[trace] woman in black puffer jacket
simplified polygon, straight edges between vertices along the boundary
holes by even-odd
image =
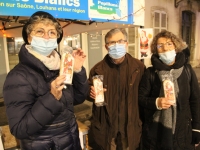
[[[162,31],[155,36],[151,45],[151,50],[153,54],[151,60],[153,67],[151,67],[146,70],[140,83],[139,92],[139,103],[141,110],[141,117],[143,121],[143,127],[141,144],[142,146],[141,150],[193,150],[195,146],[197,146],[200,141],[200,95],[197,78],[190,64],[188,64],[189,51],[184,42],[172,33],[168,31]],[[166,89],[167,82],[172,85],[173,89],[168,86]]]
[[[82,66],[85,59],[85,56],[82,50],[78,50],[74,52],[74,57],[75,61],[74,66],[73,80],[71,85],[64,85],[65,75],[59,76],[60,60],[60,56],[57,51],[54,50],[59,42],[61,41],[63,33],[62,29],[58,21],[53,16],[48,13],[39,11],[33,14],[24,27],[22,33],[25,43],[21,48],[19,55],[19,64],[12,70],[9,73],[4,84],[3,93],[10,130],[13,135],[20,140],[20,145],[22,150],[47,150],[51,149],[58,150],[81,150],[79,138],[79,134],[73,107],[73,105],[80,104],[85,100],[88,90],[88,86],[85,68]]]

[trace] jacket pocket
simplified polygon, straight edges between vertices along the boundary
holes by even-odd
[[[176,127],[176,131],[177,129],[175,136],[177,137],[175,137],[179,148],[184,149],[188,146],[191,146],[192,133],[191,120],[188,118],[186,118],[185,121],[179,124],[179,127]]]
[[[140,71],[141,70],[137,69],[132,73],[131,77],[130,86],[134,86],[132,85],[134,84],[138,74]]]

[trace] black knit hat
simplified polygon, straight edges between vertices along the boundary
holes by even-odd
[[[47,18],[53,21],[53,22],[57,22],[60,26],[60,23],[50,14],[46,12],[42,11],[38,11],[33,14],[32,15],[24,26],[23,25],[22,34],[23,38],[26,44],[28,44],[28,36],[26,30],[28,25],[32,23],[34,21],[34,17],[37,16],[42,16],[43,18]],[[62,39],[63,35],[63,31],[62,29],[62,33],[61,33],[59,38],[57,40],[58,45]]]

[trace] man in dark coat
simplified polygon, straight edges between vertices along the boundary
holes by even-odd
[[[91,87],[90,96],[90,100],[94,102],[92,113],[93,113],[93,117],[91,129],[92,134],[96,144],[98,148],[95,148],[95,150],[101,149],[106,150],[117,150],[115,149],[124,150],[136,150],[139,146],[142,124],[139,117],[138,104],[138,87],[145,68],[144,64],[138,60],[132,57],[130,54],[126,53],[127,44],[127,34],[125,30],[116,28],[111,30],[106,34],[105,39],[105,46],[108,51],[108,53],[103,60],[98,63],[91,69],[89,77],[89,83]],[[103,75],[103,87],[107,90],[104,93],[104,101],[103,106],[99,106],[94,100],[96,98],[96,94],[93,85],[93,77],[96,75]]]

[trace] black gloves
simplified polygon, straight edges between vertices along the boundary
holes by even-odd
[[[200,132],[194,131],[192,131],[192,144],[198,144],[200,141]]]

